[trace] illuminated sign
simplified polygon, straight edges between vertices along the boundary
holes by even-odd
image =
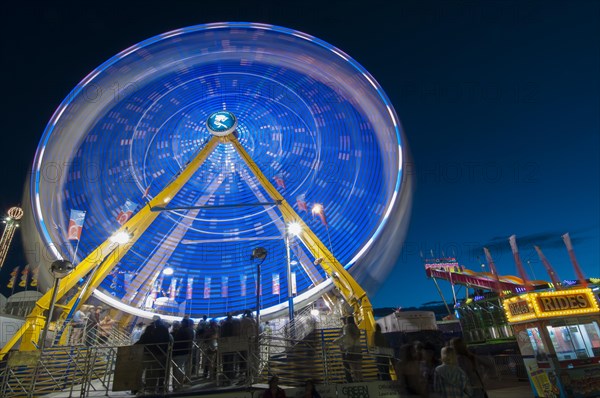
[[[516,316],[530,314],[535,314],[535,313],[532,306],[530,306],[527,300],[519,300],[512,302],[508,303],[508,310],[512,316]]]
[[[538,318],[558,317],[568,315],[573,315],[593,313],[599,313],[600,309],[591,289],[587,288],[583,289],[574,289],[552,292],[530,293],[504,300],[503,304],[508,321],[512,323]]]
[[[541,311],[548,312],[583,309],[586,308],[590,308],[592,305],[588,296],[584,294],[571,294],[562,296],[537,297],[536,300]]]
[[[456,268],[457,271],[460,270],[460,266],[458,262],[454,259],[452,258],[448,258],[450,259],[437,259],[433,262],[430,262],[433,260],[426,260],[425,267],[427,269],[432,269],[430,268],[437,269],[452,268],[452,269]]]

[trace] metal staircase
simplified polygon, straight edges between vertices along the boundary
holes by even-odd
[[[269,346],[273,351],[269,356],[260,374],[259,382],[266,382],[270,376],[275,374],[279,377],[282,384],[301,386],[307,379],[311,379],[318,383],[346,383],[340,347],[333,341],[342,333],[338,327],[333,329],[315,329],[301,340],[289,340],[276,337],[271,338]],[[363,348],[361,363],[364,381],[377,380],[376,358],[366,350],[367,344],[367,337],[364,331],[361,331],[361,344]]]

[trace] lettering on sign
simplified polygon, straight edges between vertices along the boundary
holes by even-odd
[[[524,300],[521,300],[508,304],[509,310],[512,316],[516,316],[526,314],[533,312],[526,301]]]
[[[357,385],[355,386],[348,386],[342,387],[342,394],[348,398],[369,398],[369,394],[368,387],[365,385]]]
[[[544,312],[548,312],[570,310],[576,310],[590,308],[591,304],[587,295],[583,294],[573,294],[575,295],[551,296],[542,296],[537,298],[540,309]]]

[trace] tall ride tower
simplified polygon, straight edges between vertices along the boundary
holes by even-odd
[[[23,216],[23,210],[19,207],[11,207],[7,213],[7,217],[3,221],[4,224],[6,224],[4,231],[0,240],[0,269],[2,268],[12,241],[15,231],[19,226],[19,221]]]

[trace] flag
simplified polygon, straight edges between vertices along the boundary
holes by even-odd
[[[148,185],[145,190],[143,195],[142,198],[143,199],[148,197],[149,193],[153,180],[148,184]]]
[[[169,290],[169,298],[172,300],[174,300],[176,296],[177,288],[177,278],[173,277],[171,281],[171,282]]]
[[[26,265],[21,273],[22,275],[20,281],[18,285],[20,287],[26,287],[30,269],[29,265]]]
[[[75,210],[71,210],[69,223],[68,230],[68,240],[79,240],[80,238],[83,225],[86,213],[85,211]]]
[[[272,286],[273,294],[275,295],[279,295],[280,293],[280,278],[278,273],[273,273],[272,276]]]
[[[530,283],[524,268],[523,267],[519,254],[518,249],[516,242],[516,235],[509,236],[509,241],[518,271],[527,291],[532,290],[532,287]]]
[[[118,223],[121,225],[125,224],[133,214],[134,210],[137,208],[137,204],[127,199],[124,205],[122,206],[117,218]]]
[[[117,288],[117,278],[118,278],[116,269],[115,271],[114,269],[109,275],[109,277],[111,281],[110,287],[112,290],[116,290]]]
[[[571,241],[570,237],[568,233],[562,235],[563,240],[567,248],[569,256],[575,271],[580,283],[583,287],[587,287],[587,282],[575,256],[574,250]]]
[[[211,277],[205,277],[204,287],[203,298],[205,299],[209,299],[210,297],[210,291]]]
[[[158,281],[155,281],[153,285],[152,292],[151,290],[150,296],[151,302],[154,302],[156,300],[158,293],[159,289],[158,285]]]
[[[180,278],[178,281],[177,287],[175,293],[175,297],[179,297],[179,295],[181,291],[184,279],[185,278]]]
[[[291,272],[291,290],[293,295],[297,295],[297,287],[296,278],[296,274],[295,272]]]
[[[278,188],[281,188],[286,189],[285,182],[281,173],[278,174],[273,177]]]
[[[7,285],[7,288],[11,289],[14,288],[14,285],[16,281],[17,276],[19,272],[20,271],[18,271],[20,267],[18,266],[13,269],[13,270],[10,274],[11,277],[10,278]]]
[[[190,300],[192,299],[193,291],[193,283],[194,279],[193,277],[189,277],[188,276],[187,281],[186,300]]]
[[[243,275],[240,275],[241,294],[242,298],[246,296],[246,286],[247,276],[246,274],[242,274]]]
[[[228,276],[222,276],[221,281],[221,295],[223,298],[227,298],[228,296]]]
[[[30,286],[33,287],[37,287],[38,283],[39,266],[37,267],[35,267],[32,271],[32,276]]]
[[[134,275],[133,273],[126,272],[124,276],[124,289],[126,292],[129,288]]]
[[[306,196],[305,194],[301,194],[296,197],[296,203],[299,211],[309,212],[308,211],[308,206],[305,197]]]
[[[162,297],[162,287],[164,280],[164,276],[161,276],[157,283],[156,288],[157,296],[160,293]]]

